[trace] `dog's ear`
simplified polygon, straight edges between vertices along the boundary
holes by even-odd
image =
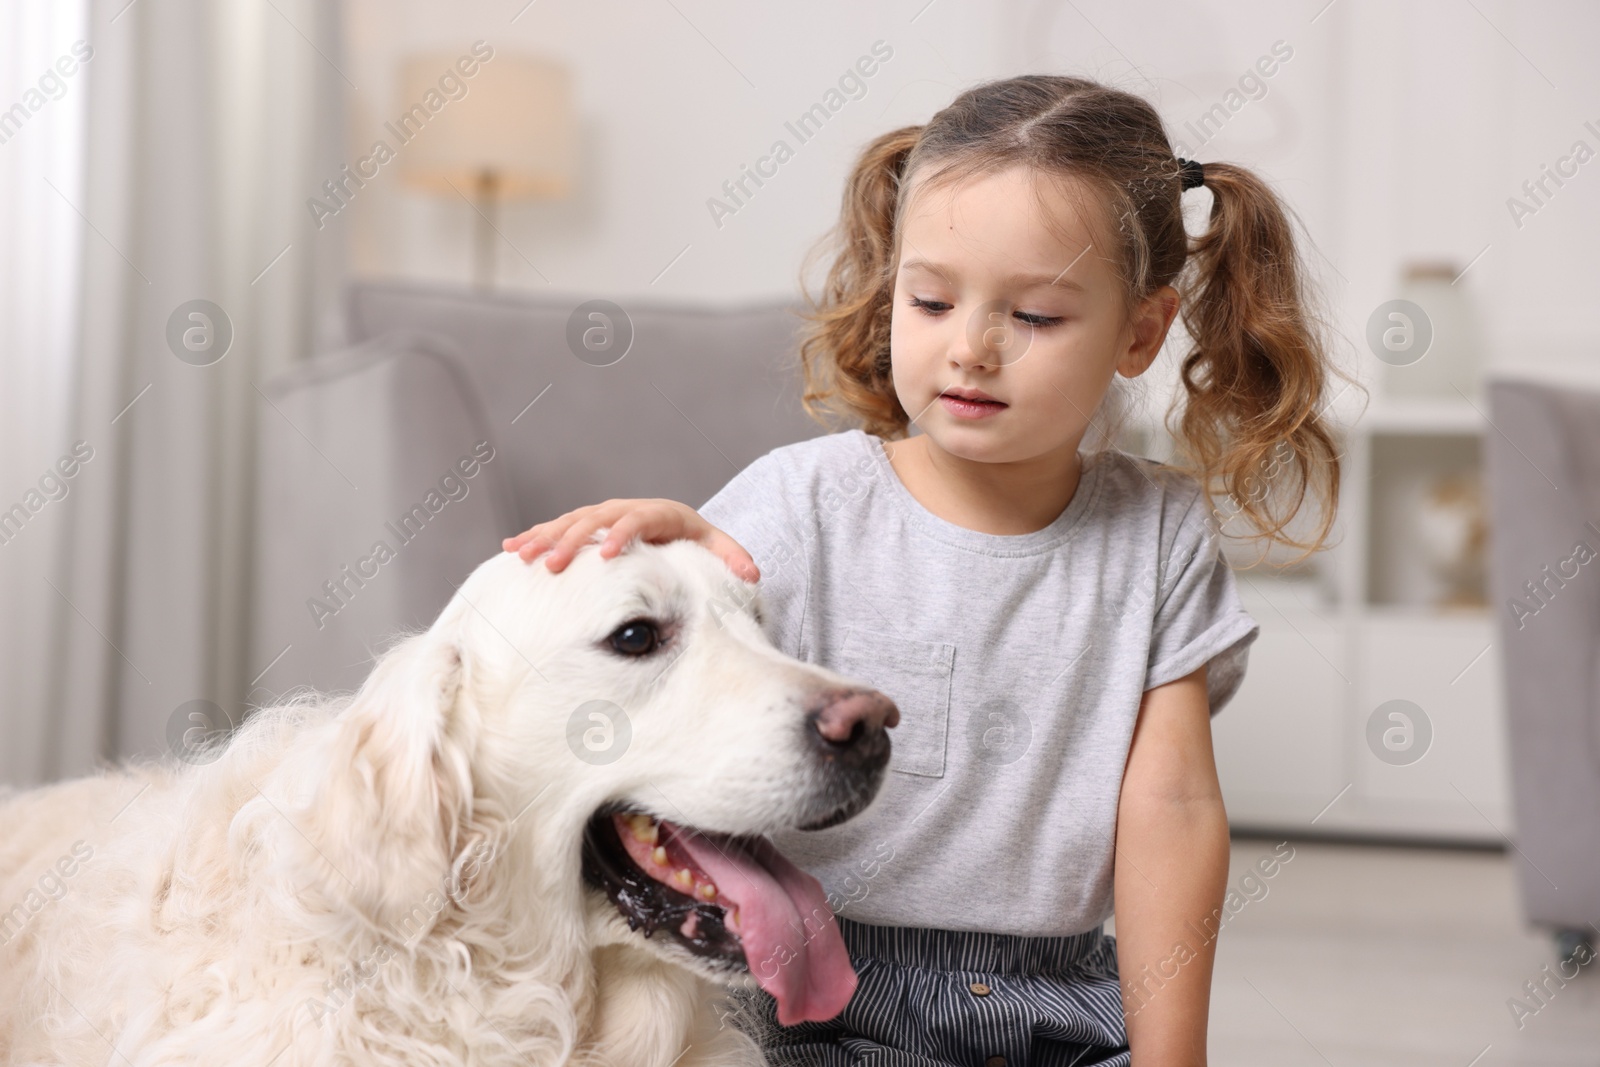
[[[482,872],[485,849],[494,837],[475,801],[471,756],[480,730],[467,683],[470,666],[446,629],[439,627],[407,638],[385,653],[338,719],[316,799],[306,814],[314,830],[308,837],[331,868],[328,891],[349,901],[365,918],[407,939],[429,928],[451,900],[471,891],[461,871]]]

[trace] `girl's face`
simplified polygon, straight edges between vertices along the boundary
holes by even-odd
[[[1114,373],[1137,376],[1153,361],[1177,308],[1177,292],[1167,286],[1151,297],[1129,322],[1123,307],[1119,282],[1081,213],[1095,203],[1081,183],[1044,181],[1033,169],[1019,167],[925,190],[913,181],[904,216],[891,326],[892,379],[900,403],[933,445],[964,460],[1003,463],[1074,456]],[[958,396],[987,396],[992,402],[961,400]]]

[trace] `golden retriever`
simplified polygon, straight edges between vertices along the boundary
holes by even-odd
[[[503,553],[477,567],[432,626],[389,647],[358,692],[335,699],[307,693],[253,713],[226,743],[162,765],[133,766],[0,799],[0,1061],[16,1064],[125,1065],[601,1065],[701,1067],[761,1062],[751,1038],[719,1017],[727,986],[758,984],[774,997],[783,1023],[836,1016],[855,989],[855,975],[819,883],[780,856],[763,836],[780,828],[823,828],[858,814],[881,786],[897,711],[884,695],[777,652],[763,633],[758,594],[701,545],[631,545],[610,561],[587,547],[561,575]]]

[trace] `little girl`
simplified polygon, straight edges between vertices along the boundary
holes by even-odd
[[[1142,99],[1081,78],[1036,75],[969,89],[925,125],[889,132],[866,147],[848,180],[833,263],[801,350],[808,412],[844,414],[856,427],[768,452],[698,510],[667,500],[612,500],[536,526],[505,544],[559,572],[599,528],[610,527],[598,551],[614,557],[630,539],[698,538],[759,587],[780,649],[875,685],[900,706],[888,781],[864,815],[831,829],[774,836],[775,845],[823,882],[861,982],[845,1011],[833,1021],[778,1028],[765,995],[767,1053],[774,1063],[920,1065],[1203,1065],[1214,944],[1227,877],[1229,833],[1211,750],[1210,717],[1237,692],[1257,626],[1240,604],[1215,534],[1236,515],[1254,537],[1314,552],[1327,537],[1339,481],[1335,446],[1319,414],[1331,369],[1304,300],[1291,226],[1276,195],[1244,167],[1176,160],[1158,114]],[[1174,434],[1184,466],[1161,464],[1111,449],[1122,385],[1152,365],[1180,308],[1195,345],[1181,364],[1186,403]],[[1202,183],[1213,197],[1208,230],[1190,245],[1179,197]],[[1310,495],[1323,515],[1310,540],[1294,540],[1285,526]]]

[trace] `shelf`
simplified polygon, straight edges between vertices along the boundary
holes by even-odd
[[[1477,433],[1420,435],[1386,434],[1373,438],[1366,457],[1371,471],[1366,497],[1367,541],[1365,603],[1370,606],[1414,606],[1432,608],[1449,601],[1483,598],[1487,533],[1481,485],[1481,437]]]
[[[1477,435],[1486,428],[1487,400],[1480,396],[1418,397],[1388,396],[1374,392],[1364,410],[1350,411],[1335,409],[1328,412],[1329,423],[1339,434],[1454,435]],[[1153,443],[1166,440],[1165,412],[1148,408],[1132,412],[1123,425],[1128,442],[1136,447],[1151,447]]]
[[[1482,597],[1486,519],[1482,505],[1483,439],[1490,430],[1481,398],[1371,396],[1361,412],[1338,411],[1336,420],[1345,466],[1334,546],[1314,559],[1314,580],[1235,572],[1240,600],[1262,626],[1242,688],[1213,726],[1214,750],[1231,820],[1236,827],[1310,826],[1330,834],[1498,845],[1511,822],[1495,604],[1443,602]],[[1373,748],[1371,729],[1380,708],[1404,700],[1423,710],[1432,731],[1427,745],[1413,761],[1393,762]]]
[[[1369,604],[1363,606],[1362,614],[1370,619],[1404,621],[1421,623],[1438,622],[1481,622],[1491,616],[1491,606],[1486,604],[1456,607],[1443,607],[1424,605],[1396,604]]]
[[[1347,428],[1347,432],[1394,435],[1477,435],[1483,431],[1486,421],[1481,411],[1483,404],[1477,400],[1469,401],[1460,397],[1440,398],[1407,398],[1375,397],[1369,407]]]
[[[1262,613],[1276,614],[1292,625],[1305,621],[1330,623],[1339,620],[1340,610],[1327,583],[1319,578],[1291,579],[1250,576],[1247,572],[1235,571],[1236,590],[1244,607],[1259,619]]]

